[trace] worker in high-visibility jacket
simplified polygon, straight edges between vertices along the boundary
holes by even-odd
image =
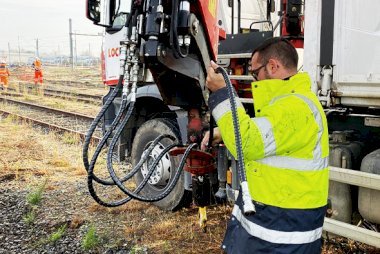
[[[39,81],[40,85],[42,85],[43,81],[42,64],[41,60],[37,57],[36,56],[35,60],[32,65],[34,69],[34,82],[36,86]]]
[[[7,90],[8,86],[8,77],[10,76],[10,72],[5,61],[3,60],[1,60],[0,63],[0,83],[1,89]]]
[[[227,253],[321,253],[321,236],[328,196],[328,157],[329,153],[327,121],[323,110],[317,98],[311,90],[311,82],[307,73],[297,73],[298,56],[294,47],[285,39],[271,38],[258,47],[252,54],[250,70],[256,81],[252,82],[252,91],[254,103],[255,118],[248,116],[238,98],[236,100],[247,179],[250,193],[256,209],[255,214],[246,216],[243,212],[241,196],[237,197],[222,246]],[[236,157],[235,141],[231,108],[223,77],[215,72],[217,66],[213,61],[208,71],[207,86],[212,92],[209,99],[209,106],[218,128],[215,132],[213,143],[223,140],[229,151]],[[210,138],[206,135],[202,143]]]

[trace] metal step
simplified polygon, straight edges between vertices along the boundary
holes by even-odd
[[[250,75],[229,75],[229,78],[232,80],[243,80],[252,81],[254,80],[252,76]]]
[[[246,58],[251,59],[252,54],[250,53],[241,53],[239,54],[221,54],[217,56],[219,60],[220,59],[230,59],[235,58],[233,59],[238,58]]]

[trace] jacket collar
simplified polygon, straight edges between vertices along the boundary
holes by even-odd
[[[311,83],[309,75],[306,73],[298,73],[286,80],[274,79],[270,79],[252,82],[252,91],[256,113],[260,113],[260,109],[261,109],[265,106],[269,105],[273,98],[284,95],[288,94],[297,93],[303,93],[311,91]]]

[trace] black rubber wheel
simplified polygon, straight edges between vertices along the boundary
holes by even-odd
[[[135,166],[139,161],[142,155],[154,139],[163,134],[169,134],[176,137],[176,143],[180,141],[179,130],[172,121],[165,119],[153,119],[146,122],[137,130],[132,146],[131,157],[133,166]],[[151,196],[156,196],[162,193],[164,188],[171,182],[178,166],[178,161],[174,161],[167,153],[161,160],[157,168],[146,185],[141,192],[141,194]],[[153,203],[163,210],[171,211],[180,208],[189,204],[191,195],[189,192],[184,189],[184,175],[183,173],[171,193],[166,198]],[[142,166],[140,171],[135,176],[135,181],[137,185],[141,183],[148,170],[148,168],[154,159],[164,148],[173,143],[170,139],[165,138],[154,148],[146,163]]]

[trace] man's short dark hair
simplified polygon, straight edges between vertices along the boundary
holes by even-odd
[[[292,44],[287,40],[283,38],[279,37],[273,37],[275,38],[270,38],[266,40],[261,44],[253,51],[252,56],[257,52],[259,53],[258,57],[258,61],[263,64],[268,62],[272,58],[279,60],[283,64],[285,68],[290,69],[297,68],[298,60],[298,55],[296,50]]]

